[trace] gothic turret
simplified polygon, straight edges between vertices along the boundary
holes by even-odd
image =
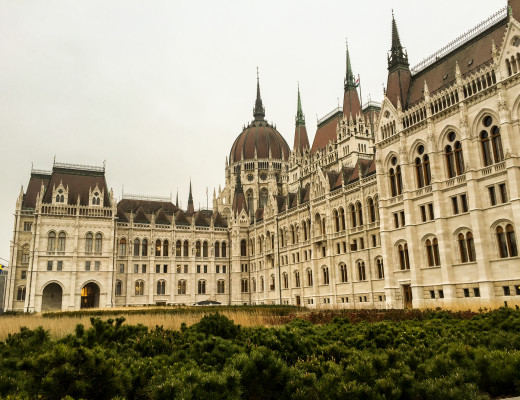
[[[192,189],[191,180],[190,178],[190,183],[189,196],[188,201],[187,214],[193,214],[194,212],[194,206],[193,202]]]
[[[409,68],[408,57],[406,52],[401,44],[397,27],[393,12],[392,13],[392,43],[390,52],[388,56],[388,75],[386,95],[393,105],[397,107],[398,98],[402,106],[406,108],[406,101],[411,79],[411,73]]]
[[[305,149],[309,149],[310,147],[306,129],[305,121],[305,117],[302,110],[300,93],[298,84],[298,97],[297,112],[295,120],[295,125],[294,150],[297,150],[303,153]]]
[[[343,115],[348,118],[351,114],[354,117],[361,112],[360,100],[357,91],[357,85],[356,80],[352,71],[349,52],[348,45],[347,43],[346,54],[346,75],[344,83],[344,87],[345,93],[344,92],[343,111]]]
[[[241,176],[240,167],[238,165],[236,175],[236,183],[234,191],[233,201],[232,208],[236,215],[237,215],[245,208],[247,213],[246,204],[244,193],[241,181]]]

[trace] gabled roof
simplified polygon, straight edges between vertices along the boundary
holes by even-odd
[[[171,219],[168,218],[165,213],[163,209],[162,208],[156,213],[155,222],[157,224],[161,224],[170,225],[171,223]]]
[[[317,150],[326,147],[329,141],[335,142],[337,138],[337,134],[336,131],[337,127],[338,119],[341,114],[339,113],[333,117],[323,124],[320,124],[316,132],[311,150],[312,154],[316,153]]]
[[[127,199],[123,199],[117,204],[118,209],[126,213],[131,212],[135,212],[141,207],[146,214],[157,213],[160,209],[167,215],[173,215],[178,209],[172,202],[160,201],[149,200]]]
[[[214,218],[213,223],[215,227],[223,228],[227,228],[227,224],[221,214],[217,212],[214,216]]]
[[[304,203],[309,202],[310,198],[310,184],[308,184],[303,188],[302,189],[302,199],[301,203]]]
[[[275,196],[274,196],[277,203],[278,211],[279,212],[286,210],[287,198],[286,196],[277,195]]]
[[[190,223],[187,218],[185,214],[182,210],[178,210],[175,214],[175,224],[178,225],[190,225]]]
[[[298,204],[297,193],[289,193],[288,196],[289,200],[288,205],[289,203],[289,209],[296,207]]]
[[[139,223],[143,223],[148,224],[150,223],[150,219],[147,216],[142,207],[139,207],[134,217],[134,222]]]
[[[197,226],[201,226],[208,227],[210,226],[210,222],[208,221],[204,215],[204,213],[199,211],[194,214],[195,224]]]

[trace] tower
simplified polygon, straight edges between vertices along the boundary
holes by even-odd
[[[392,10],[392,43],[390,52],[388,55],[388,75],[386,95],[395,108],[399,99],[403,109],[406,105],[406,101],[411,81],[411,73],[409,68],[408,57],[406,52],[401,44],[397,27],[393,12]]]

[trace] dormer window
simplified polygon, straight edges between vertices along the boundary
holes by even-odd
[[[95,205],[100,205],[100,196],[99,192],[96,191],[95,193],[94,191],[94,195],[92,200],[92,204]]]
[[[57,194],[56,197],[56,203],[64,203],[64,197],[63,190],[61,189],[59,189]]]

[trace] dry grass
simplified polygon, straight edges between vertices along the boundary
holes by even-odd
[[[5,340],[9,334],[18,333],[21,327],[25,327],[32,329],[42,326],[46,330],[48,330],[53,338],[61,338],[73,332],[77,324],[82,324],[86,327],[90,326],[90,316],[65,316],[49,318],[37,313],[38,314],[6,315],[0,317],[0,341]],[[101,316],[102,319],[114,318],[122,316],[126,319],[125,324],[129,324],[133,325],[142,324],[153,330],[157,325],[167,329],[179,330],[183,322],[189,326],[200,321],[203,316],[208,313],[201,309],[200,313],[181,314],[181,315],[162,313],[130,314],[121,311],[119,315]],[[231,311],[223,310],[221,313],[233,320],[235,324],[247,327],[267,326],[267,319],[265,313],[257,312]]]

